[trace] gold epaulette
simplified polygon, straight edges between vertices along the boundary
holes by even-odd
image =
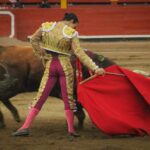
[[[78,32],[74,29],[66,25],[65,25],[63,29],[63,33],[64,37],[71,38],[72,38],[78,35]]]
[[[51,31],[55,26],[56,24],[56,22],[44,22],[46,23],[42,23],[42,31],[47,32]]]

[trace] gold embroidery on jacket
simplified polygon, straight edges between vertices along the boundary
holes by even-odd
[[[63,32],[64,37],[71,39],[76,36],[77,36],[78,32],[74,29],[66,25],[63,27],[62,33]]]
[[[73,50],[75,54],[80,60],[83,64],[87,66],[90,70],[95,71],[95,70],[98,66],[93,62],[91,58],[90,59],[81,47],[80,48],[80,43],[78,38],[77,31],[73,29],[72,28],[67,26],[62,22],[57,22],[59,23],[56,23],[52,30],[48,32],[44,32],[40,30],[36,33],[35,32],[32,44],[33,45],[35,49],[40,50],[40,48],[38,44],[39,43],[39,39],[41,39],[41,48],[46,49],[46,50],[56,52],[60,54],[66,55],[70,55],[70,49],[74,49]],[[63,31],[63,29],[66,36],[64,36]],[[69,36],[73,38],[68,38],[67,36]],[[49,28],[48,26],[47,28]]]
[[[71,109],[75,109],[75,103],[73,99],[73,85],[74,79],[73,70],[70,60],[70,58],[64,57],[59,57],[60,62],[62,67],[65,74],[66,80],[67,92],[68,98],[69,102],[68,100]]]
[[[66,35],[71,36],[72,33],[73,35],[72,34],[72,38],[76,32],[75,30],[70,27],[67,26],[63,23],[61,22],[60,22],[56,23],[56,24],[52,31],[42,33],[42,40],[41,47],[45,49],[54,51],[60,53],[69,55],[70,54],[71,42],[71,38],[67,38],[67,36],[64,36],[63,31],[64,27],[66,26],[65,32]]]
[[[45,32],[49,32],[54,29],[54,28],[56,24],[56,22],[46,22],[42,24],[42,30]]]
[[[40,98],[41,97],[44,90],[49,77],[50,71],[49,73],[50,68],[49,70],[50,66],[52,59],[46,62],[46,66],[43,77],[42,78],[39,89],[38,88],[38,92],[36,98],[35,97],[32,103],[32,107],[34,107],[35,106],[37,102]]]

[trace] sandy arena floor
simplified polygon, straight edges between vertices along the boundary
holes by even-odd
[[[104,134],[93,126],[88,116],[86,117],[84,130],[79,132],[81,135],[81,137],[76,139],[73,142],[69,141],[67,134],[67,128],[64,113],[62,100],[50,97],[49,98],[38,116],[32,125],[31,130],[31,137],[12,137],[11,133],[20,127],[22,123],[16,123],[13,119],[9,111],[1,104],[1,109],[4,114],[7,127],[0,131],[0,150],[62,150],[150,150],[150,137],[146,136],[146,137],[123,138],[119,137],[110,137]],[[112,42],[90,42],[82,43],[83,47],[102,54],[112,59],[122,66],[132,70],[133,69],[138,69],[150,72],[150,41],[134,41]],[[32,100],[36,93],[26,93],[20,94],[12,98],[12,102],[17,108],[20,113],[21,119],[24,120],[28,110],[28,105]],[[13,39],[11,40],[7,38],[0,38],[0,45],[25,45],[29,44]],[[77,120],[75,120],[75,125],[77,124]]]

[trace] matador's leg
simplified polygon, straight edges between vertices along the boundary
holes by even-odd
[[[74,118],[74,114],[72,110],[70,110],[75,108],[75,102],[73,100],[73,71],[72,66],[69,59],[68,58],[66,59],[61,59],[60,57],[60,64],[59,68],[60,72],[60,83],[62,96],[64,103],[66,117],[68,125],[68,132],[73,136],[79,136],[79,135],[75,133],[75,130],[73,126]]]
[[[55,69],[56,68],[54,62],[53,64],[53,59],[52,62],[50,61],[47,62],[45,71],[42,79],[41,82],[37,95],[37,96],[33,104],[32,105],[31,110],[30,110],[28,115],[23,125],[20,129],[20,130],[23,129],[29,128],[32,122],[38,113],[39,111],[42,107],[53,87],[55,83],[57,78],[56,77],[52,75],[53,69]]]
[[[69,58],[60,58],[59,61],[60,59],[60,63],[59,70],[61,70],[60,73],[60,80],[59,78],[61,88],[61,92],[64,103],[65,110],[75,109],[75,101],[73,99],[73,80],[74,82],[73,73],[73,69]]]

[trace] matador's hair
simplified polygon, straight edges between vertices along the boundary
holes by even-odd
[[[68,21],[73,20],[73,23],[79,23],[78,17],[73,13],[65,13],[64,16],[63,20],[64,20]]]

